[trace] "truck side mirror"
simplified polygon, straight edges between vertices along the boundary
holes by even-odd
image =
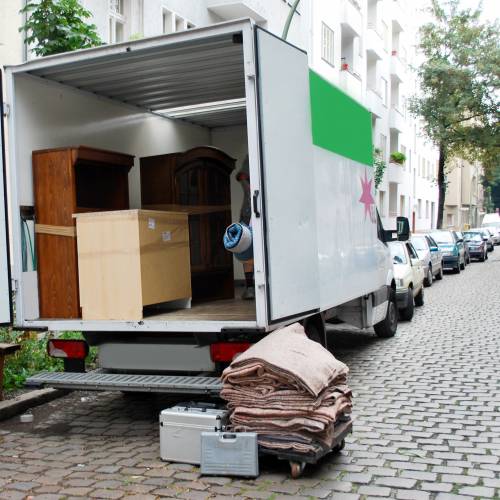
[[[409,239],[410,233],[410,227],[408,218],[399,216],[401,217],[397,217],[397,239],[400,241],[406,241]]]

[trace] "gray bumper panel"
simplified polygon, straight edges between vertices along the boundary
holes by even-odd
[[[40,386],[64,389],[106,391],[119,391],[171,393],[192,394],[211,394],[218,395],[223,386],[219,377],[156,375],[128,374],[107,373],[100,370],[96,370],[91,372],[83,373],[57,372],[41,372],[27,379],[25,386]]]

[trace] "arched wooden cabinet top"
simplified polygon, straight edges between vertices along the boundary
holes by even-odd
[[[230,176],[235,167],[235,160],[220,149],[209,146],[199,146],[184,152],[141,158],[141,200],[143,208],[170,211],[186,211],[189,215],[191,264],[193,300],[209,300],[234,298],[233,260],[231,254],[224,249],[222,239],[225,229],[231,222],[231,207]]]

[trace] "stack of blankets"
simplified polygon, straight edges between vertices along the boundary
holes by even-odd
[[[228,402],[232,430],[239,432],[257,432],[260,447],[307,454],[323,449],[331,449],[333,445],[335,424],[343,414],[351,410],[351,392],[347,385],[348,367],[318,343],[307,338],[303,326],[297,323],[280,330],[276,330],[235,358],[229,367],[225,369],[222,376],[223,386],[220,396]]]

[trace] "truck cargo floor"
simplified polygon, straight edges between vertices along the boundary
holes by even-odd
[[[114,390],[140,392],[147,392],[193,394],[205,394],[218,395],[222,387],[219,377],[171,375],[118,374],[105,372],[100,369],[85,373],[57,372],[41,372],[28,378],[26,382],[26,386],[38,386],[78,390],[94,390],[101,391]]]
[[[228,300],[220,300],[193,304],[190,309],[182,309],[165,312],[164,311],[160,314],[149,315],[144,318],[146,320],[191,321],[212,321],[256,321],[256,309],[255,300],[230,299]]]

